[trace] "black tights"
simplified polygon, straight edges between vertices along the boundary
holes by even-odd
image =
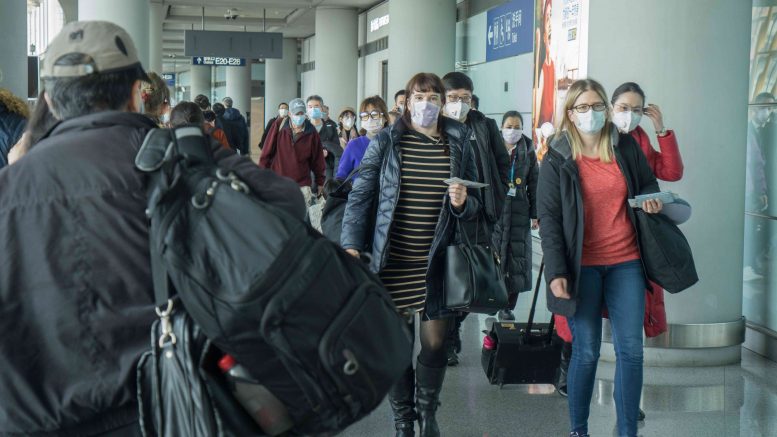
[[[435,320],[424,320],[422,315],[421,320],[419,334],[421,346],[418,361],[428,367],[440,368],[447,366],[446,342],[447,344],[450,329],[454,326],[452,318],[447,318]],[[415,333],[415,317],[410,323],[411,332]]]

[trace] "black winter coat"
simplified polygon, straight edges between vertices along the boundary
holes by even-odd
[[[538,167],[536,155],[531,139],[525,136],[516,144],[515,155],[511,162],[510,168],[514,168],[513,181],[516,191],[516,196],[506,196],[500,220],[496,223],[494,231],[494,243],[500,254],[508,292],[517,293],[530,290],[532,286],[532,252],[531,219],[537,219],[537,210],[536,205],[538,178]]]
[[[537,206],[540,223],[541,242],[544,255],[547,302],[548,309],[553,313],[569,317],[575,315],[582,258],[584,226],[584,214],[578,167],[572,155],[568,134],[556,135],[540,167]],[[642,194],[658,192],[659,186],[640,147],[629,134],[619,134],[616,128],[612,127],[611,135],[614,148],[614,156],[626,181],[629,198]],[[553,279],[562,277],[568,279],[568,291],[572,298],[568,300],[557,298],[551,293],[550,284]],[[636,230],[635,214],[631,208],[627,208],[630,219]]]
[[[475,138],[478,146],[476,160],[481,182],[489,184],[489,186],[480,190],[483,203],[483,208],[490,232],[492,231],[495,223],[500,219],[506,195],[508,182],[507,178],[510,164],[510,157],[505,148],[503,139],[495,120],[487,117],[479,111],[470,111],[466,122]]]
[[[144,115],[119,112],[101,112],[64,121],[17,163],[0,171],[0,282],[0,377],[0,435],[116,435],[115,429],[137,422],[136,365],[141,354],[149,348],[151,323],[156,319],[150,265],[145,173],[135,170],[134,160],[147,132],[156,126]],[[296,183],[255,166],[252,162],[216,145],[214,149],[220,166],[235,172],[247,183],[255,195],[303,219],[306,210]]]
[[[350,193],[343,220],[341,240],[342,248],[363,251],[371,245],[372,257],[370,267],[373,272],[378,273],[385,267],[389,250],[389,238],[399,195],[402,160],[399,145],[402,136],[408,128],[401,118],[393,125],[381,131],[370,143],[361,164],[360,175]],[[443,205],[430,251],[426,281],[427,295],[425,313],[431,318],[437,318],[443,310],[443,283],[445,268],[445,254],[447,246],[452,243],[457,219],[470,220],[476,218],[482,208],[478,190],[470,188],[464,210],[459,214],[451,207],[447,196],[441,200]],[[451,175],[468,180],[477,180],[478,174],[471,147],[467,144],[470,129],[455,120],[444,118],[440,127],[450,144]]]
[[[323,121],[323,125],[319,133],[323,147],[327,152],[327,156],[325,159],[326,166],[325,173],[327,180],[334,179],[336,173],[338,169],[340,160],[343,153],[343,149],[340,143],[337,124],[330,120]]]

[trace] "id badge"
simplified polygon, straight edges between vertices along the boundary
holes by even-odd
[[[517,190],[515,186],[514,185],[510,185],[510,187],[507,193],[507,195],[511,197],[515,197],[517,193]]]

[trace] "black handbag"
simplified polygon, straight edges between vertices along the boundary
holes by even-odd
[[[532,305],[527,323],[505,322],[495,321],[489,331],[485,331],[489,338],[488,343],[484,342],[481,359],[481,363],[489,383],[498,385],[511,384],[553,384],[559,367],[561,350],[563,342],[554,332],[554,320],[552,316],[549,323],[533,323],[544,266],[542,262],[534,291]]]
[[[158,319],[153,323],[151,330],[151,349],[142,355],[137,367],[137,393],[140,428],[144,437],[158,436],[163,437],[181,436],[202,437],[262,436],[266,435],[237,401],[217,364],[223,354],[214,346],[185,310],[177,298],[170,298],[168,281],[158,255],[152,247],[152,271]]]
[[[673,221],[662,214],[649,214],[637,208],[635,212],[638,235],[643,263],[647,277],[670,293],[678,293],[692,286],[699,280],[696,270],[692,252],[689,244],[683,233]]]
[[[477,313],[493,314],[508,306],[508,295],[501,267],[499,255],[493,246],[487,242],[480,243],[476,240],[474,245],[462,228],[461,221],[457,220],[461,242],[447,247],[444,286],[445,307],[450,310]],[[478,234],[481,229],[478,222]]]

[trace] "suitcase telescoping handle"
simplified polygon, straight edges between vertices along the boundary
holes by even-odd
[[[544,271],[544,256],[541,261],[537,279],[535,285],[532,303],[527,324],[525,333],[527,342],[530,337],[533,325],[541,282]],[[548,337],[547,341],[550,343],[552,339],[554,327],[554,318],[552,314],[548,329]]]

